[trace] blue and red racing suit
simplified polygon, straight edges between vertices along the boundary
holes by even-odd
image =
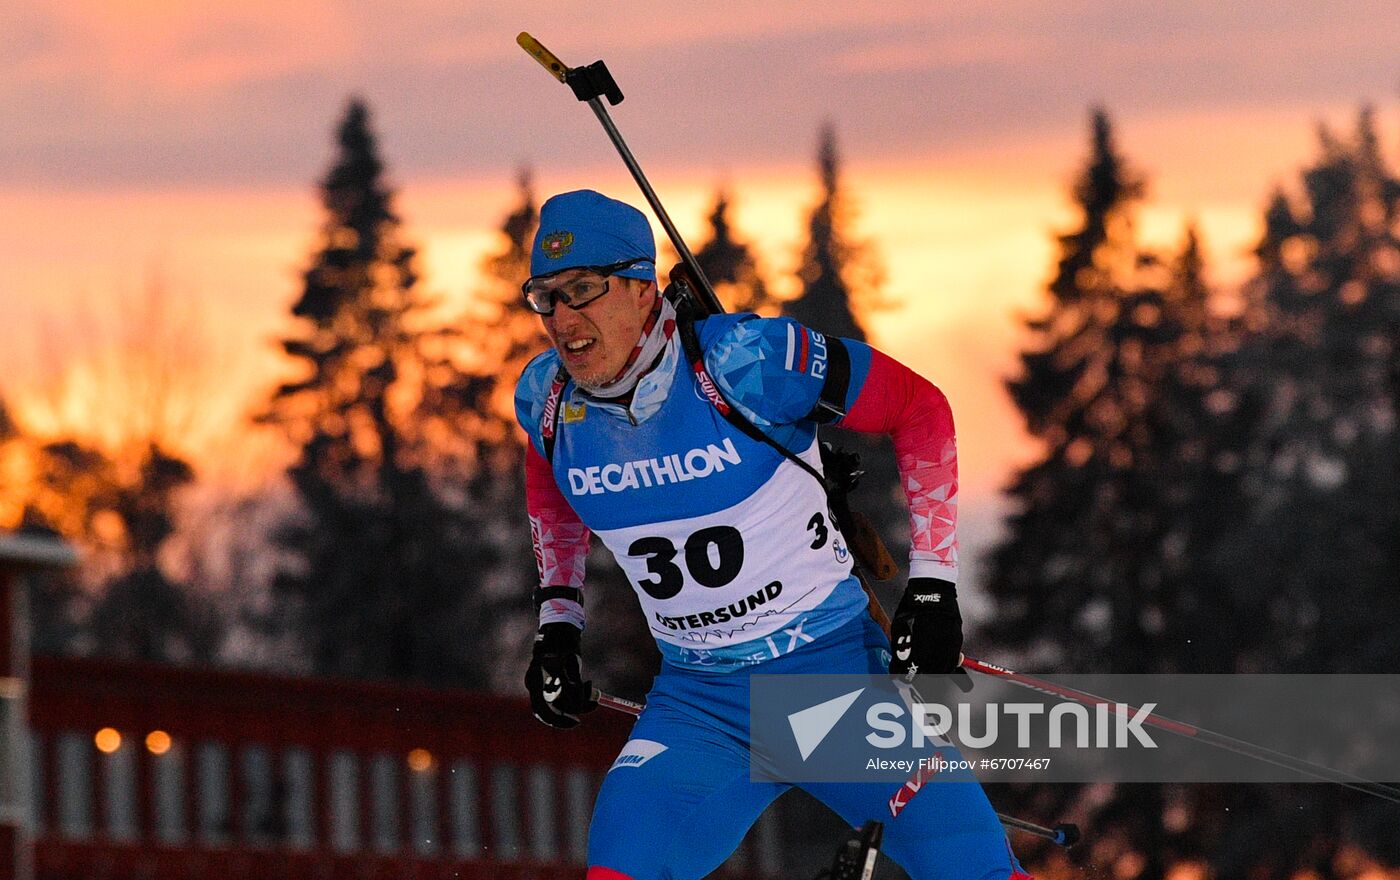
[[[589,878],[701,878],[730,855],[761,811],[787,786],[749,780],[747,673],[885,673],[889,643],[867,615],[867,599],[852,571],[851,553],[831,522],[824,488],[799,466],[726,419],[704,386],[710,376],[725,401],[778,443],[820,471],[817,423],[891,435],[911,519],[910,575],[957,580],[957,453],[950,409],[942,392],[914,372],[862,342],[826,337],[792,320],[724,313],[696,323],[704,373],[687,364],[678,333],[673,333],[655,368],[642,377],[627,404],[597,400],[569,382],[552,350],[529,363],[516,390],[517,417],[527,433],[527,502],[541,585],[582,588],[590,532],[599,535],[633,585],[664,660],[644,712],[600,790],[589,837]],[[874,817],[887,821],[886,851],[914,877],[1010,877],[1020,872],[997,819],[976,781],[931,785],[892,822],[888,818],[889,783],[803,784],[854,826]],[[585,625],[582,604],[553,597],[541,603],[540,622]]]

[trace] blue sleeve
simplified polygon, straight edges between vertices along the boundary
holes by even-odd
[[[544,456],[544,448],[540,430],[540,421],[550,388],[559,367],[558,354],[551,349],[539,354],[526,365],[517,383],[514,398],[516,420],[524,430],[538,453]]]
[[[828,380],[845,382],[843,409],[849,411],[870,368],[870,348],[863,343],[845,339],[839,341],[848,354],[849,370],[844,378],[832,372],[831,342],[824,335],[788,318],[761,318],[748,314],[721,316],[707,320],[701,332],[706,364],[727,399],[755,424],[762,426],[790,425],[810,417]]]

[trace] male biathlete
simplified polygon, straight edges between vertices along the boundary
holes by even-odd
[[[950,672],[958,667],[962,637],[955,590],[957,471],[952,413],[941,391],[897,361],[858,341],[827,337],[792,320],[723,313],[695,322],[690,344],[675,305],[657,291],[653,232],[641,211],[591,190],[557,194],[543,205],[524,292],[554,346],[526,366],[516,391],[517,417],[530,439],[526,463],[528,513],[541,582],[534,596],[540,620],[526,682],[535,715],[553,728],[570,729],[596,705],[580,667],[585,562],[591,533],[597,533],[632,582],[663,657],[642,715],[600,789],[589,833],[588,880],[676,880],[702,877],[722,863],[785,784],[750,781],[748,746],[749,674]],[[822,486],[800,466],[720,412],[723,403],[813,468],[821,469],[817,424],[891,434],[911,519],[910,579],[893,621],[895,653],[871,616]],[[886,820],[885,849],[914,879],[1025,877],[979,784],[968,781],[928,784],[897,818],[889,819],[889,782],[801,784],[855,827],[870,819]],[[701,364],[691,364],[684,350],[699,347]]]

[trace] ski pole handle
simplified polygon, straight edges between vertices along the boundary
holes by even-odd
[[[639,716],[645,708],[644,704],[614,696],[603,692],[595,687],[592,692],[593,699],[601,706],[634,716]]]

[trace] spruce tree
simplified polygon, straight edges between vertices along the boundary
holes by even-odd
[[[1159,586],[1145,597],[1145,612],[1154,623],[1152,669],[1162,672],[1222,673],[1234,669],[1240,644],[1232,632],[1236,620],[1227,591],[1223,591],[1214,560],[1216,544],[1238,512],[1229,489],[1238,474],[1234,449],[1239,440],[1227,418],[1221,416],[1222,402],[1229,396],[1222,364],[1237,347],[1239,321],[1218,315],[1209,308],[1210,291],[1204,281],[1204,263],[1197,231],[1191,226],[1174,268],[1169,293],[1171,323],[1176,334],[1164,352],[1168,357],[1143,423],[1159,452],[1150,460],[1155,472],[1158,531],[1152,536]]]
[[[1111,550],[1129,516],[1122,508],[1124,486],[1117,476],[1133,462],[1125,401],[1139,381],[1113,338],[1132,328],[1124,322],[1125,299],[1135,292],[1140,255],[1133,239],[1131,210],[1143,189],[1117,152],[1107,114],[1096,110],[1092,120],[1091,157],[1074,190],[1082,218],[1077,230],[1061,236],[1057,271],[1049,286],[1049,312],[1027,323],[1035,341],[1022,355],[1022,373],[1007,386],[1030,431],[1044,446],[1044,457],[1016,475],[1009,491],[1016,506],[1008,520],[1008,537],[994,550],[988,588],[999,604],[989,631],[996,641],[1023,649],[1039,647],[1068,655],[1064,670],[1106,669],[1089,661],[1112,661],[1119,672],[1125,657],[1112,649],[1121,646],[1134,661],[1140,659],[1129,584],[1125,585]],[[1114,628],[1126,622],[1126,633]]]
[[[364,102],[352,99],[337,132],[338,155],[321,188],[325,216],[320,242],[293,310],[299,331],[283,340],[283,351],[298,365],[303,378],[280,386],[261,420],[281,427],[298,447],[299,457],[287,472],[302,506],[302,516],[279,527],[274,537],[285,558],[273,588],[286,602],[291,625],[304,637],[315,670],[340,675],[481,683],[492,660],[481,651],[493,622],[479,601],[482,582],[489,576],[494,554],[483,539],[470,492],[434,476],[461,411],[483,408],[490,384],[462,375],[451,359],[450,335],[425,327],[421,315],[427,303],[418,287],[414,248],[405,242]]]
[[[523,437],[515,426],[513,397],[516,381],[528,361],[549,345],[538,317],[525,307],[520,285],[529,275],[529,252],[539,220],[530,170],[522,167],[517,177],[518,203],[501,222],[499,247],[483,257],[471,288],[467,307],[448,327],[440,328],[434,336],[442,346],[443,360],[436,371],[449,380],[429,390],[419,405],[419,419],[439,419],[447,428],[437,445],[452,448],[453,454],[442,464],[453,472],[455,482],[466,489],[486,516],[492,510],[510,509],[518,492]]]
[[[1209,365],[1219,329],[1211,314],[1198,235],[1188,228],[1180,255],[1170,260],[1142,250],[1133,237],[1132,214],[1143,188],[1116,150],[1108,117],[1100,110],[1093,117],[1091,158],[1075,190],[1083,218],[1078,229],[1060,238],[1061,253],[1047,313],[1029,323],[1034,343],[1022,354],[1023,372],[1007,384],[1033,435],[1044,443],[1044,457],[1016,475],[1010,491],[1014,503],[1006,539],[993,551],[989,589],[999,606],[987,631],[994,641],[1053,657],[1064,671],[1176,672],[1229,670],[1228,636],[1221,627],[1219,592],[1201,562],[1212,534],[1200,524],[1220,521],[1209,442],[1220,435],[1208,406],[1218,378]]]
[[[828,124],[819,129],[817,167],[822,195],[807,221],[809,235],[797,273],[801,284],[799,296],[783,304],[783,314],[819,332],[865,342],[869,338],[855,309],[868,310],[884,306],[879,289],[884,277],[871,246],[855,237],[849,196],[843,184],[834,128]],[[903,588],[903,577],[907,570],[909,535],[908,511],[888,437],[867,435],[836,428],[823,428],[822,439],[860,456],[862,475],[855,491],[851,494],[852,508],[868,516],[901,568],[901,575],[890,583],[873,585],[882,603],[892,608]]]
[[[797,298],[784,304],[783,315],[826,333],[865,342],[866,333],[854,315],[857,305],[868,309],[880,304],[878,290],[884,276],[867,244],[855,238],[851,229],[852,210],[840,177],[840,161],[834,127],[827,123],[820,129],[817,160],[822,199],[807,218],[808,239],[797,272],[801,283],[801,293]]]
[[[715,204],[708,217],[710,237],[694,254],[727,311],[747,311],[767,314],[776,309],[777,303],[770,293],[760,273],[756,258],[747,243],[734,238],[729,218],[730,200],[728,194],[723,188],[716,193]]]
[[[1395,660],[1396,644],[1384,622],[1396,617],[1393,346],[1398,254],[1392,230],[1399,187],[1383,166],[1367,116],[1350,143],[1325,134],[1321,161],[1306,173],[1298,205],[1278,194],[1267,209],[1259,275],[1247,287],[1246,312],[1230,321],[1209,314],[1198,244],[1192,235],[1166,282],[1123,231],[1137,188],[1113,150],[1106,117],[1095,122],[1094,156],[1078,190],[1085,222],[1063,242],[1050,313],[1031,325],[1039,343],[1022,357],[1027,369],[1009,387],[1048,454],[1016,477],[1011,533],[995,555],[991,588],[999,604],[993,635],[1066,671],[1371,671]],[[1326,871],[1359,804],[1340,788],[1267,786],[1118,786],[1089,817],[1100,836],[1120,835],[1145,858],[1144,873],[1159,874],[1174,854],[1205,859],[1219,876],[1288,876],[1297,865]],[[1158,820],[1167,803],[1187,818],[1187,832],[1167,832]],[[1077,794],[1056,789],[1065,803]]]
[[[517,205],[505,217],[499,229],[500,246],[483,259],[474,298],[475,310],[463,319],[475,327],[467,333],[474,351],[480,355],[480,367],[496,381],[492,397],[492,411],[507,425],[514,425],[513,395],[516,379],[529,361],[549,345],[538,316],[525,307],[520,285],[529,277],[530,253],[539,218],[532,173],[529,168],[522,168],[517,175]]]
[[[997,604],[984,633],[991,641],[1035,656],[1026,661],[1067,672],[1204,672],[1195,626],[1214,619],[1214,584],[1206,583],[1195,560],[1203,535],[1196,529],[1203,508],[1210,511],[1210,399],[1216,380],[1209,368],[1214,330],[1198,236],[1188,228],[1180,255],[1170,261],[1141,249],[1134,238],[1132,214],[1144,188],[1118,151],[1106,112],[1092,116],[1091,156],[1074,189],[1082,220],[1073,231],[1059,237],[1060,254],[1046,313],[1028,323],[1034,342],[1022,355],[1023,370],[1007,387],[1045,453],[1014,477],[1010,492],[1014,505],[1005,539],[993,552],[988,588]],[[1104,839],[1115,835],[1143,857],[1142,876],[1160,876],[1178,850],[1193,843],[1164,829],[1161,818],[1169,796],[1194,815],[1198,791],[1182,796],[1160,785],[1119,785],[1093,807],[1092,824]],[[1084,792],[1056,786],[1048,790],[1014,790],[1018,798],[1054,801],[1056,811],[1069,808]]]
[[[1225,415],[1239,441],[1233,453],[1240,469],[1232,500],[1240,514],[1216,544],[1217,571],[1238,609],[1254,620],[1240,665],[1246,670],[1375,672],[1393,666],[1400,653],[1400,642],[1375,622],[1400,616],[1400,564],[1395,537],[1400,520],[1395,362],[1400,333],[1400,246],[1395,231],[1400,209],[1400,182],[1382,159],[1370,111],[1362,111],[1354,138],[1342,139],[1322,129],[1320,158],[1305,172],[1296,201],[1276,194],[1266,216],[1266,232],[1258,248],[1259,272],[1250,285],[1245,334],[1225,364],[1233,391]]]

